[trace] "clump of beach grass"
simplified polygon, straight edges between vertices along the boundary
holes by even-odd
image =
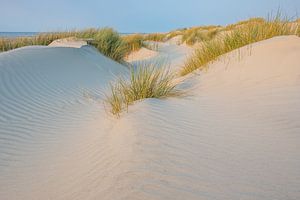
[[[204,40],[208,40],[215,36],[215,32],[216,34],[220,28],[220,26],[212,25],[208,25],[210,26],[201,26],[193,27],[182,30],[182,43],[184,42],[189,45],[192,45],[196,43],[196,42],[200,42]]]
[[[98,50],[105,55],[109,57],[118,62],[121,62],[126,55],[128,51],[127,45],[117,32],[110,28],[105,28],[100,30],[99,30],[93,39],[94,39],[93,43]]]
[[[128,106],[132,104],[137,101],[148,98],[162,98],[179,96],[183,93],[175,87],[177,85],[174,80],[175,74],[170,71],[169,67],[163,66],[157,63],[142,63],[137,66],[130,69],[129,78],[121,77],[116,80],[116,82],[110,85],[110,93],[107,97],[106,102],[109,104],[111,113],[117,116],[119,116],[122,111],[128,109]]]
[[[202,43],[201,47],[195,50],[194,54],[189,58],[180,72],[181,75],[185,75],[197,69],[201,69],[206,67],[209,63],[215,60],[220,56],[234,50],[249,44],[271,38],[276,36],[287,35],[296,35],[299,30],[299,26],[292,26],[290,22],[287,18],[283,18],[279,12],[275,17],[262,21],[263,20],[258,20],[252,23],[243,23],[242,22],[243,26],[239,26],[231,31],[231,32],[221,37],[211,40]]]
[[[266,20],[263,18],[257,17],[255,18],[251,18],[246,20],[240,21],[237,23],[228,25],[222,29],[225,31],[229,31],[241,26],[253,23],[264,23]]]
[[[166,34],[160,33],[150,33],[152,34],[147,34],[144,36],[144,40],[146,41],[150,41],[161,42],[165,41]]]
[[[182,40],[182,42],[184,42],[189,45],[193,45],[198,42],[208,41],[212,39],[218,34],[219,30],[219,28],[217,27],[211,27],[207,28],[199,27],[195,27],[197,28],[192,28],[187,30],[183,35]]]
[[[183,35],[183,31],[179,30],[174,30],[176,31],[172,31],[167,34],[165,38],[167,40],[169,40],[177,36],[182,35]]]
[[[128,46],[129,52],[131,52],[136,51],[142,48],[144,45],[143,46],[144,36],[141,34],[132,34],[130,35],[126,35],[121,38],[126,42],[127,48]]]

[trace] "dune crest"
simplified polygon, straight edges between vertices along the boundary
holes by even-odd
[[[127,62],[131,62],[141,60],[149,59],[154,57],[158,55],[158,52],[153,50],[148,49],[144,47],[142,47],[142,48],[136,51],[130,53],[125,59]]]
[[[87,41],[82,39],[80,39],[73,37],[68,37],[70,38],[59,39],[55,40],[47,46],[52,47],[65,47],[80,48],[87,45]]]

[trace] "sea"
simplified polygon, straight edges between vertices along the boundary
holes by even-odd
[[[9,38],[24,37],[31,37],[36,35],[40,33],[41,32],[0,32],[0,39],[1,37],[4,38]]]
[[[9,38],[24,37],[30,37],[38,35],[39,33],[43,33],[41,32],[0,32],[0,38]],[[128,35],[133,33],[120,33],[120,35]]]

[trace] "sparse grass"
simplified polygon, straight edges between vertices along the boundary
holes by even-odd
[[[118,79],[115,83],[110,85],[110,89],[111,93],[107,97],[106,102],[110,105],[111,113],[117,116],[124,110],[128,109],[128,106],[132,104],[136,101],[148,98],[164,98],[174,96],[178,96],[182,94],[180,90],[176,89],[176,83],[174,82],[175,74],[170,71],[169,68],[164,67],[159,64],[153,63],[147,64],[143,63],[135,68],[137,69],[131,68],[129,79],[122,77]]]
[[[127,35],[122,37],[123,39],[126,43],[130,51],[136,51],[143,47],[144,36],[141,34],[133,34],[131,35]]]
[[[117,32],[110,28],[106,28],[99,30],[95,36],[94,37],[94,42],[93,42],[95,46],[100,52],[116,61],[121,62],[126,55],[129,50],[125,42],[124,41]]]
[[[185,65],[180,72],[181,75],[185,75],[197,69],[201,69],[207,66],[207,64],[215,60],[220,56],[233,50],[255,42],[261,41],[267,39],[277,36],[286,35],[295,35],[300,28],[291,25],[287,19],[282,17],[279,12],[275,17],[268,20],[263,21],[259,21],[259,23],[243,23],[243,25],[233,29],[231,33],[225,35],[224,37],[213,40],[208,41],[203,43],[201,47],[194,52],[194,55],[188,59]]]
[[[90,44],[94,46],[103,54],[118,62],[122,62],[124,57],[128,55],[130,52],[139,50],[143,46],[147,48],[155,49],[155,46],[144,44],[144,41],[161,41],[165,38],[165,34],[158,34],[160,33],[142,35],[144,34],[138,34],[123,36],[121,37],[117,32],[110,28],[104,28],[100,29],[89,29],[81,31],[58,32],[48,33],[42,33],[32,37],[5,38],[0,38],[0,52],[6,51],[25,46],[36,45],[48,45],[55,40],[59,39],[72,37],[84,39],[91,39]]]
[[[144,44],[143,45],[144,47],[153,51],[158,51],[159,46],[157,42],[152,42],[146,41],[142,43]]]
[[[128,49],[127,54],[127,55],[130,53],[134,51],[136,51],[144,47],[151,50],[157,51],[158,49],[158,44],[155,42],[147,40],[145,40],[145,37],[147,37],[147,34],[146,36],[141,34],[132,34],[134,35],[130,35],[124,36],[122,37],[126,44]]]
[[[108,28],[103,28],[101,29],[89,29],[81,31],[58,32],[48,33],[42,33],[32,37],[5,38],[0,38],[0,51],[6,51],[25,46],[36,45],[48,45],[55,40],[64,38],[73,37],[87,39],[93,39],[92,45],[96,47],[100,52],[109,57],[119,62],[124,58],[126,52],[131,51],[127,47],[125,42],[122,39],[117,32],[112,29]]]
[[[246,25],[250,23],[263,23],[267,21],[263,18],[256,17],[258,18],[249,18],[251,19],[241,21],[235,24],[231,24],[225,27],[223,30],[228,31],[232,30],[240,26]]]
[[[182,42],[186,42],[186,44],[191,45],[193,45],[198,42],[208,41],[212,39],[216,36],[219,31],[219,29],[217,28],[211,28],[195,27],[197,28],[192,28],[187,30],[183,35],[182,40]]]
[[[25,46],[34,45],[47,45],[51,43],[53,41],[57,39],[65,38],[73,36],[75,36],[75,32],[63,32],[59,33],[42,33],[36,36],[32,37],[28,37],[8,38],[0,38],[0,51],[6,51],[17,48]]]
[[[177,30],[176,31],[172,31],[167,34],[165,38],[167,39],[165,40],[168,40],[179,35],[183,35],[183,31]]]
[[[55,40],[58,39],[73,37],[80,38],[86,38],[84,39],[90,38],[94,38],[98,33],[103,31],[105,29],[85,29],[87,30],[79,31],[75,31],[57,32],[45,33],[41,33],[35,36],[29,37],[6,38],[0,38],[0,51],[6,51],[17,48],[25,46],[34,45],[48,45]]]
[[[296,19],[298,20],[295,20],[296,25],[298,26],[297,31],[297,36],[299,36],[300,38],[300,18]]]
[[[161,42],[165,41],[165,38],[166,34],[160,33],[150,33],[152,34],[147,34],[144,36],[144,40],[146,41],[150,41]]]

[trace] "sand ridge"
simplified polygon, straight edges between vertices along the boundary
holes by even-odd
[[[80,48],[87,45],[87,41],[86,40],[73,37],[71,37],[67,38],[59,39],[55,40],[48,45],[50,47],[67,47],[76,48]]]

